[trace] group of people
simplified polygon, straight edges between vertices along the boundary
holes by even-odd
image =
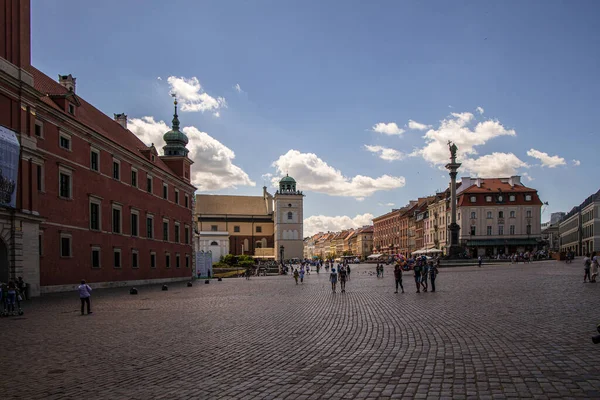
[[[596,283],[596,278],[598,274],[599,270],[599,265],[600,261],[595,251],[590,254],[588,253],[584,258],[584,282]]]
[[[341,293],[345,293],[346,281],[350,279],[350,265],[345,263],[343,264],[338,264],[338,269],[336,273],[336,268],[332,267],[329,279],[332,287],[332,292],[336,294],[337,287],[337,283],[339,280]]]
[[[403,270],[413,270],[417,293],[423,292],[427,292],[429,288],[428,281],[431,283],[431,292],[435,292],[435,284],[438,273],[439,259],[437,259],[435,265],[433,260],[428,260],[426,256],[420,256],[422,257],[410,258],[411,259],[400,258],[396,263],[394,269],[394,274],[396,285],[396,289],[395,293],[398,293],[398,287],[404,293],[402,281]]]
[[[0,282],[0,315],[5,316],[9,316],[22,315],[23,313],[21,306],[21,302],[26,295],[26,285],[22,277],[18,277],[17,281],[10,281],[6,284]]]

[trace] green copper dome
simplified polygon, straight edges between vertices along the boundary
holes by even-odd
[[[293,178],[286,174],[286,177],[282,178],[280,182],[283,182],[296,183],[296,182]]]
[[[182,132],[181,132],[179,127],[180,125],[178,118],[177,111],[177,102],[176,99],[174,103],[175,107],[175,111],[174,116],[172,122],[172,129],[164,134],[163,138],[166,144],[163,148],[165,156],[187,156],[189,150],[185,147],[188,143],[188,139],[186,135]]]

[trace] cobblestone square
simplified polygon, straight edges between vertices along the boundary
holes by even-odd
[[[600,320],[598,309],[599,285],[583,284],[583,269],[578,259],[571,265],[550,261],[524,265],[495,265],[442,269],[437,280],[437,292],[416,294],[412,274],[404,273],[405,294],[395,294],[392,267],[386,267],[384,279],[374,277],[372,264],[354,268],[345,294],[332,294],[326,274],[310,273],[302,285],[295,285],[291,277],[274,276],[195,283],[193,287],[172,284],[166,293],[158,286],[140,287],[140,295],[130,297],[127,288],[93,291],[92,315],[80,316],[77,293],[46,296],[26,303],[24,316],[0,319],[2,337],[0,399],[129,399],[207,399],[230,398],[257,399],[313,399],[468,398],[489,399],[512,398],[600,398],[600,348],[590,341]]]

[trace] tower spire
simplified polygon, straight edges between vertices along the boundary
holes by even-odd
[[[174,94],[171,94],[174,99],[174,113],[172,123],[172,130],[175,131],[179,131],[180,123],[178,117],[177,110],[177,106],[178,102],[177,101],[176,94],[172,93]]]
[[[178,104],[175,93],[171,93],[171,96],[174,97],[174,112],[172,122],[172,129],[168,132],[164,134],[163,138],[166,144],[163,148],[165,156],[187,156],[188,152],[186,146],[188,143],[188,138],[184,133],[180,131],[180,122],[178,118],[177,105]]]

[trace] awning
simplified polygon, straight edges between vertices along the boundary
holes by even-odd
[[[429,248],[431,249],[422,248],[424,249],[420,249],[412,253],[413,254],[419,255],[422,254],[430,254],[441,253],[444,251],[434,248]]]
[[[371,259],[378,258],[382,256],[382,254],[373,254],[369,256],[366,258]]]
[[[510,239],[492,239],[484,240],[486,239],[472,240],[467,240],[467,247],[484,246],[513,246],[536,245],[538,242],[537,238],[512,238]]]

